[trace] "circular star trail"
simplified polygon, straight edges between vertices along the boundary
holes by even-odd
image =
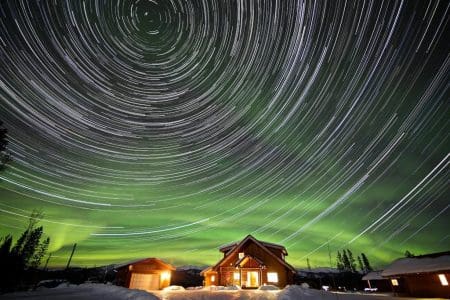
[[[52,240],[50,250],[55,253],[52,264],[63,264],[74,241],[80,246],[73,263],[83,265],[115,262],[137,257],[160,257],[176,263],[205,264],[218,260],[217,246],[253,234],[258,238],[286,245],[291,263],[302,267],[308,257],[314,266],[329,264],[328,248],[335,251],[344,247],[365,253],[380,265],[408,250],[419,253],[448,250],[450,238],[446,229],[450,219],[448,182],[449,146],[449,4],[444,1],[247,1],[117,0],[31,1],[19,0],[0,2],[0,119],[8,130],[9,150],[14,160],[0,176],[0,199],[1,233],[19,233],[32,209],[41,209],[45,215],[42,224]]]

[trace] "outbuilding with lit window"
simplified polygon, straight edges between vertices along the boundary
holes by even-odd
[[[148,291],[155,290],[159,290],[170,285],[171,277],[172,273],[175,269],[172,265],[168,264],[157,258],[146,258],[118,265],[115,266],[116,274],[116,284],[122,286],[132,289],[139,289]]]
[[[450,251],[417,256],[408,258],[401,258],[396,260],[381,273],[382,277],[389,279],[393,290],[397,295],[401,295],[419,297],[433,297],[450,298]]]

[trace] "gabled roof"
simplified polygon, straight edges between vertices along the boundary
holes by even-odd
[[[396,260],[387,267],[385,269],[381,274],[383,276],[391,276],[407,274],[427,273],[431,273],[443,271],[450,271],[450,251],[444,252],[425,255],[418,256],[409,258],[401,258]]]
[[[288,254],[286,249],[284,246],[277,244],[264,241],[259,241],[259,243],[264,245],[264,246],[268,248],[272,248],[281,250],[284,255],[287,256]],[[241,243],[239,242],[231,242],[233,243],[226,244],[220,247],[219,250],[220,251],[225,253],[231,250],[235,247]]]
[[[383,278],[381,274],[382,272],[382,270],[378,270],[380,271],[373,271],[368,273],[362,277],[362,280],[386,280],[386,278]]]
[[[281,247],[285,250],[286,249],[282,246],[270,243],[262,242],[261,242],[256,239],[251,235],[247,235],[242,241],[238,243],[226,253],[226,254],[217,264],[212,267],[212,270],[216,270],[219,265],[231,255],[236,253],[240,250],[238,249],[248,241],[252,241],[253,242],[276,260],[294,273],[296,273],[296,272],[295,268],[279,257],[277,256],[271,251],[267,248],[271,245],[275,245],[279,247]],[[267,244],[271,244],[269,246],[265,245]],[[219,248],[222,249],[223,247]]]
[[[201,271],[200,274],[202,276],[206,273],[210,271],[212,271],[212,267],[210,266],[206,268]]]
[[[149,263],[156,262],[156,263],[161,265],[166,268],[171,270],[175,270],[175,267],[157,258],[140,258],[142,259],[138,259],[130,261],[125,263],[117,264],[113,267],[116,269],[118,269],[132,265],[145,263]]]
[[[236,261],[234,265],[235,267],[244,265],[246,264],[248,260],[253,260],[257,262],[260,266],[265,266],[264,262],[263,262],[259,259],[250,255],[246,255]]]

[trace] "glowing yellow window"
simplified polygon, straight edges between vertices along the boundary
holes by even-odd
[[[170,280],[171,275],[170,272],[162,272],[161,275],[161,280],[164,281]]]
[[[278,283],[278,274],[275,272],[268,272],[267,275],[267,281],[273,283]]]
[[[215,276],[213,274],[211,277],[211,282],[214,282],[215,280]]]
[[[447,286],[449,285],[447,280],[445,274],[439,274],[438,276],[442,286]]]
[[[391,279],[391,282],[393,286],[399,286],[398,280],[396,279]]]
[[[234,280],[239,280],[240,279],[240,275],[239,272],[234,272],[233,275]]]

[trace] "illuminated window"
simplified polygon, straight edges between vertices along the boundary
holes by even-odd
[[[239,272],[234,272],[233,275],[234,280],[239,280],[240,279],[240,275]]]
[[[240,252],[239,255],[239,259],[242,259],[244,256],[245,255],[244,252]]]
[[[267,275],[267,281],[273,283],[278,283],[278,274],[275,272],[268,272]]]
[[[211,277],[211,282],[214,282],[215,280],[215,276],[213,274]]]
[[[438,276],[442,286],[447,286],[449,285],[447,280],[445,274],[439,274]]]
[[[391,279],[391,282],[393,286],[399,286],[398,280],[396,279]]]
[[[171,276],[170,272],[162,272],[161,275],[161,281],[165,281],[170,279],[170,274]]]

